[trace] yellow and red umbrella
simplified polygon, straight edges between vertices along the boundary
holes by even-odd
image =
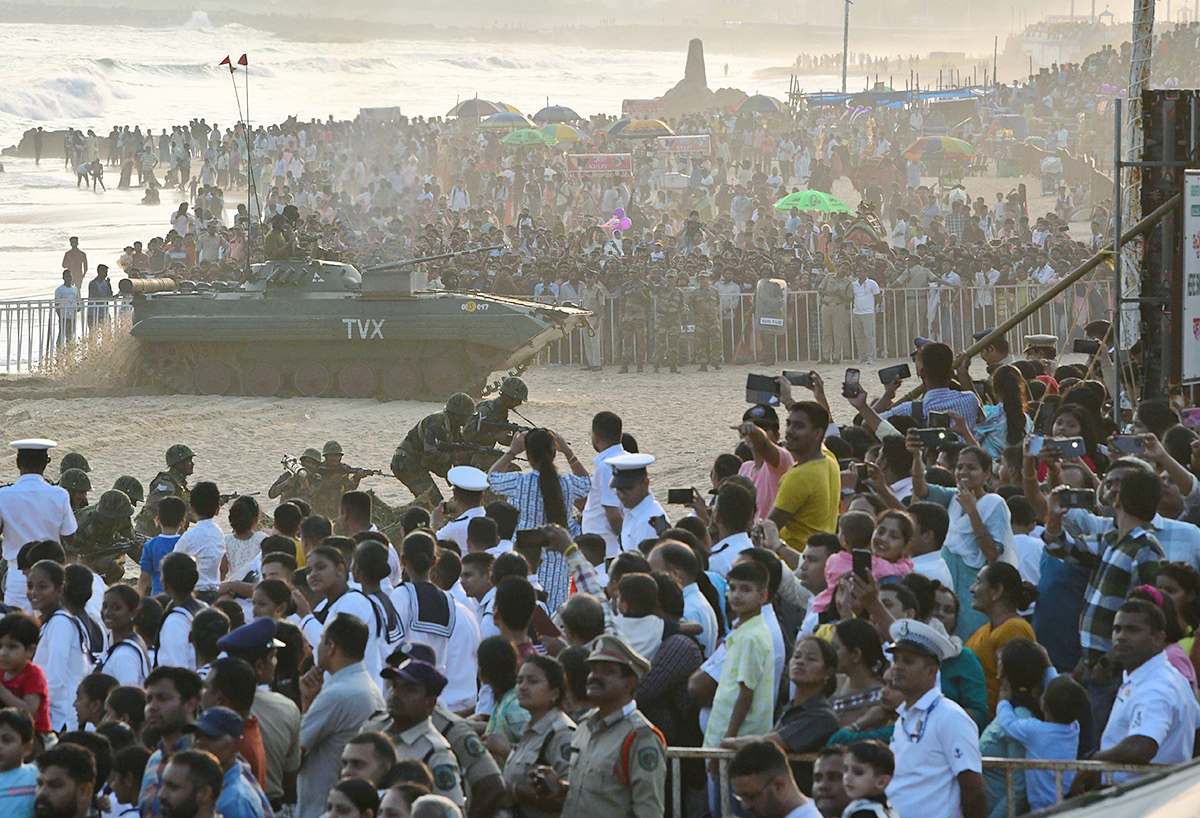
[[[615,134],[610,128],[609,135],[625,139],[647,139],[674,135],[673,130],[660,120],[654,119],[647,120],[634,120]]]
[[[955,160],[968,159],[977,153],[976,148],[963,140],[951,137],[941,136],[920,137],[904,151],[905,158],[911,161],[934,160],[943,160],[948,159]]]

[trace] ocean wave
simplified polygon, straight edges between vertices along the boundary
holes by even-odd
[[[127,94],[117,88],[97,71],[81,70],[60,75],[23,82],[19,81],[0,86],[0,112],[32,121],[45,121],[97,117],[107,111],[114,100],[126,98]]]
[[[303,58],[286,62],[279,68],[291,70],[313,70],[325,73],[369,73],[383,69],[392,69],[396,67],[396,63],[391,57],[346,57],[310,56]],[[253,70],[259,70],[256,66]]]
[[[206,12],[199,10],[194,10],[187,21],[180,25],[175,27],[178,30],[208,30],[215,29]]]

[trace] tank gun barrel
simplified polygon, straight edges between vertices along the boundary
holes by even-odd
[[[366,273],[389,272],[402,269],[425,262],[442,260],[475,253],[497,251],[503,249],[505,245],[501,244],[432,255],[375,265],[364,269]]]
[[[123,295],[145,294],[174,291],[178,289],[176,281],[170,278],[127,278],[119,281],[118,290]]]

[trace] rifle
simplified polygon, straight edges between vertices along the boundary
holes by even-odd
[[[117,556],[124,556],[142,544],[132,540],[126,540],[87,552],[76,552],[81,559],[87,561],[99,560]]]
[[[257,492],[244,493],[234,492],[227,494],[219,494],[219,501],[221,505],[225,505],[234,500],[242,496],[253,497],[257,496],[261,493],[256,491]]]
[[[484,430],[496,432],[523,433],[527,433],[532,431],[537,427],[527,426],[506,422],[481,419],[477,425],[480,430]]]
[[[461,452],[466,451],[470,452],[492,454],[498,452],[495,448],[464,442],[439,441],[437,445],[438,451],[445,452]]]
[[[318,469],[318,472],[325,471],[347,474],[359,474],[364,477],[375,476],[393,476],[388,472],[377,469],[365,469],[352,467],[345,464],[340,464],[336,466],[324,465]]]

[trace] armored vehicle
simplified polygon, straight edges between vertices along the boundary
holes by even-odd
[[[119,291],[133,297],[132,335],[138,340],[137,381],[181,394],[333,397],[442,400],[457,390],[481,396],[492,373],[522,367],[542,348],[586,323],[587,311],[474,292],[429,290],[419,262],[445,259],[473,250],[396,262],[359,270],[347,263],[304,259],[274,261],[253,265],[244,282],[196,283],[163,278],[121,280]]]

